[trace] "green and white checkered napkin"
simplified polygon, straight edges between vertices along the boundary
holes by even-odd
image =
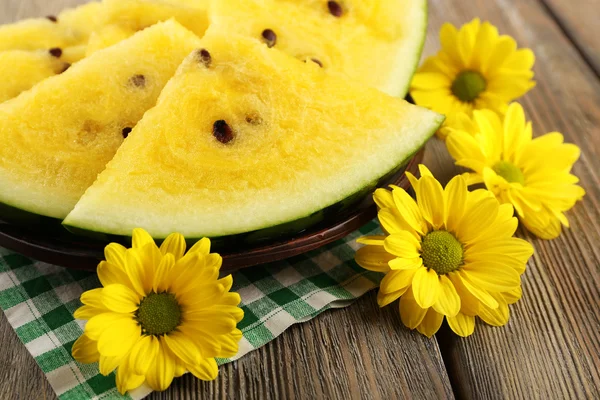
[[[106,377],[99,374],[97,365],[80,365],[71,356],[71,346],[82,332],[83,322],[74,320],[72,314],[81,304],[79,300],[81,292],[101,286],[94,273],[71,270],[31,260],[0,247],[0,304],[13,328],[41,368],[59,397],[64,400],[94,398],[98,399],[121,398],[115,387],[114,373]],[[238,326],[243,334],[237,359],[272,340],[293,324],[309,320],[329,308],[344,307],[379,284],[382,275],[360,269],[353,259],[357,246],[355,239],[360,236],[379,232],[378,224],[374,220],[360,230],[342,240],[315,251],[281,262],[249,268],[235,273],[233,290],[241,295],[245,316]],[[149,387],[142,387],[124,397],[138,399],[150,393]],[[221,365],[232,360],[218,360]]]

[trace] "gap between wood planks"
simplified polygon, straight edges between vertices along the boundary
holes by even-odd
[[[554,9],[548,2],[548,0],[538,0],[541,6],[541,7],[568,40],[572,46],[579,54],[583,61],[587,64],[589,68],[596,76],[600,81],[600,71],[596,69],[596,66],[593,60],[588,53],[584,50],[583,46],[576,37],[557,14]],[[600,10],[597,11],[600,16]]]

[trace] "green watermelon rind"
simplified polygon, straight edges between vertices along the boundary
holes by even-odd
[[[418,50],[415,54],[415,58],[413,64],[412,70],[410,75],[411,79],[407,81],[403,89],[398,93],[398,97],[404,98],[409,92],[412,78],[419,68],[420,61],[423,53],[426,42],[428,23],[429,25],[429,16],[428,12],[429,8],[427,0],[423,0],[423,10],[424,16],[423,25],[423,29],[420,42],[418,46]]]
[[[217,248],[226,247],[242,244],[254,244],[294,236],[334,215],[357,204],[379,187],[384,184],[413,158],[434,134],[444,121],[444,117],[440,115],[433,127],[422,136],[422,141],[416,144],[403,159],[398,162],[396,166],[383,175],[342,199],[334,201],[319,210],[313,211],[306,215],[297,218],[293,220],[259,228],[248,232],[219,236],[210,236],[211,240]],[[76,235],[88,237],[104,241],[114,241],[122,243],[131,243],[130,236],[95,230],[90,227],[78,226],[63,222],[62,226]],[[191,236],[186,238],[188,242],[192,243],[202,238],[202,236],[195,237]],[[165,239],[162,237],[154,239],[160,240]]]
[[[434,134],[437,129],[437,126],[423,136],[423,141],[413,148],[408,155],[382,177],[374,180],[348,196],[321,209],[291,221],[264,227],[248,232],[234,234],[215,237],[211,237],[215,250],[233,247],[234,246],[253,245],[270,242],[275,239],[283,239],[297,235],[314,226],[349,209],[363,200],[377,188],[385,184],[406,165]],[[58,219],[33,213],[5,203],[0,203],[0,216],[4,221],[29,228],[47,234],[75,241],[87,238],[101,242],[118,242],[127,245],[131,244],[131,236],[98,231],[85,227],[70,225]],[[191,244],[203,237],[189,237],[185,239]],[[443,118],[439,118],[439,126],[443,122]],[[158,242],[165,238],[157,238]]]

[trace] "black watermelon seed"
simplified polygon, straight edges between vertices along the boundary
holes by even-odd
[[[61,48],[51,48],[49,51],[49,53],[54,57],[59,58],[62,56],[62,52],[63,53]]]
[[[196,55],[198,62],[202,63],[205,67],[209,68],[212,62],[212,58],[210,52],[205,49],[201,49],[197,51]]]
[[[267,29],[262,32],[262,36],[265,42],[269,48],[274,47],[277,41],[277,37],[276,33],[272,30],[271,29]]]
[[[128,127],[124,127],[126,128],[123,128],[122,132],[123,138],[127,138],[130,133],[131,133],[132,129],[133,128]]]
[[[252,125],[260,125],[262,122],[262,118],[259,116],[255,114],[250,114],[246,116],[246,122]]]
[[[45,17],[47,18],[47,19],[55,23],[58,21],[57,17],[52,15],[49,15]]]
[[[315,58],[311,58],[311,61],[315,63],[321,67],[322,69],[323,65],[322,62],[319,60]]]
[[[231,128],[225,120],[219,120],[214,123],[213,128],[213,135],[220,143],[226,144],[230,142],[234,137],[233,132]]]
[[[343,14],[343,10],[341,6],[338,2],[334,1],[328,1],[328,8],[330,13],[334,16],[340,18]]]
[[[129,82],[133,85],[137,87],[144,87],[146,84],[146,79],[144,75],[139,74],[132,76],[129,80]]]
[[[64,65],[62,69],[59,73],[63,73],[68,70],[71,66],[71,64],[69,63],[64,63]]]

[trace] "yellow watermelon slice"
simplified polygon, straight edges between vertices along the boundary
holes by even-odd
[[[0,52],[0,76],[4,77],[0,87],[0,103],[17,96],[22,92],[31,88],[36,83],[49,77],[63,72],[68,68],[70,64],[63,62],[58,58],[43,50],[37,51],[12,50],[8,51]]]
[[[174,18],[181,24],[199,36],[203,36],[208,27],[207,6],[208,0],[186,1],[178,0],[104,0],[105,13],[106,17],[104,26],[93,33],[88,44],[87,55],[91,54],[96,51],[114,44],[130,36],[137,31],[159,22]]]
[[[189,56],[163,91],[155,108],[147,112],[111,161],[64,221],[65,225],[83,230],[128,236],[134,227],[144,227],[156,238],[162,238],[177,230],[187,237],[222,237],[276,226],[304,218],[370,187],[382,177],[404,164],[434,133],[443,121],[442,116],[370,88],[352,85],[327,74],[314,63],[305,64],[254,39],[231,35],[212,35],[202,40],[201,47]]]
[[[187,54],[199,45],[199,39],[192,33],[175,22],[169,21],[151,27],[112,47],[98,52],[74,65],[64,73],[47,79],[18,97],[0,105],[0,202],[28,212],[63,219],[113,156],[127,134],[149,108],[153,107],[162,89]]]
[[[11,50],[35,50],[57,48],[63,49],[67,47],[86,44],[90,34],[104,23],[103,8],[100,2],[92,2],[73,9],[68,9],[56,16],[50,16],[43,18],[28,19],[11,24],[0,25],[0,51]]]
[[[343,76],[356,83],[377,88],[390,95],[403,97],[407,93],[410,81],[419,61],[426,34],[427,20],[427,0],[343,0],[337,1],[315,0],[220,0],[211,2],[209,13],[212,29],[225,33],[237,33],[263,40],[265,44],[282,50],[303,61],[313,61],[330,73]]]

